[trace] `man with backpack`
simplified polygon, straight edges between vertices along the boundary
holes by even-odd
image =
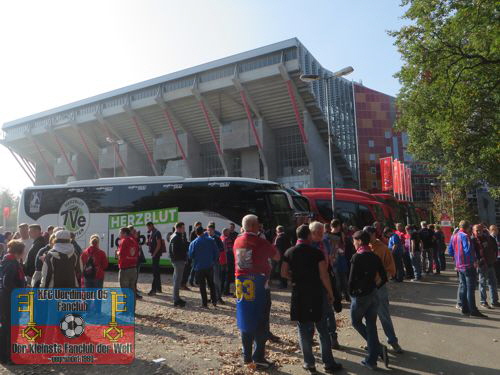
[[[160,259],[163,252],[165,252],[165,244],[162,238],[161,233],[157,230],[152,222],[148,222],[146,225],[148,230],[148,243],[149,251],[152,257],[152,266],[153,278],[151,290],[148,294],[150,297],[162,292],[160,270]]]
[[[40,285],[41,288],[75,288],[81,286],[81,281],[82,269],[80,257],[77,255],[71,242],[71,236],[69,231],[62,230],[55,233],[55,241],[53,247],[46,254],[42,268],[42,273]]]

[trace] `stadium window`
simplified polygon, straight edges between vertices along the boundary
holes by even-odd
[[[391,154],[392,152],[392,148],[390,146],[386,146],[386,153]]]
[[[375,180],[372,181],[372,186],[373,188],[377,188],[378,186],[378,182]]]
[[[386,139],[390,139],[391,137],[391,131],[385,131],[385,137]]]
[[[375,154],[371,154],[370,153],[369,158],[371,161],[375,161],[376,159],[376,155]]]
[[[368,146],[369,148],[373,148],[374,146],[374,141],[372,140],[368,140]]]
[[[372,167],[374,166],[370,167],[370,170],[372,174],[376,175],[376,171],[377,173],[376,168],[377,167]]]

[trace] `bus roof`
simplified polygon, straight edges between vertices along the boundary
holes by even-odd
[[[368,199],[374,200],[374,197],[369,193],[360,190],[348,188],[335,188],[335,190],[336,194],[340,193],[344,193],[357,196],[364,197]],[[331,188],[306,188],[302,189],[299,189],[299,191],[304,192],[312,193],[317,192],[331,192]]]
[[[185,178],[181,176],[133,176],[129,177],[102,178],[89,180],[83,180],[71,181],[65,184],[55,185],[36,185],[25,189],[44,189],[67,188],[76,187],[109,186],[134,184],[166,183],[216,182],[240,182],[254,184],[275,185],[279,185],[278,183],[266,180],[248,178],[228,177],[216,177],[194,178]]]
[[[338,191],[338,189],[335,189],[335,195],[336,199],[341,200],[346,200],[346,197],[350,201],[364,203],[368,203],[378,205],[382,205],[382,203],[369,196],[368,197],[363,195],[349,192],[350,189],[342,189],[342,191]],[[331,189],[298,189],[299,192],[305,196],[316,197],[322,197],[329,198],[331,193]]]

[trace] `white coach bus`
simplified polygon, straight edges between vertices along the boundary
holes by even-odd
[[[258,216],[268,235],[272,234],[276,225],[283,225],[289,233],[294,231],[294,211],[291,196],[278,184],[270,181],[242,178],[190,178],[161,176],[155,177],[146,177],[138,176],[75,181],[62,185],[36,186],[24,189],[20,202],[18,222],[39,223],[44,230],[48,225],[61,226],[74,233],[77,241],[82,248],[86,248],[91,234],[98,234],[101,238],[101,248],[106,252],[111,263],[116,263],[115,252],[117,245],[119,228],[133,224],[141,234],[141,244],[146,245],[146,223],[152,221],[165,238],[172,232],[174,224],[178,221],[185,222],[187,231],[191,229],[194,222],[199,221],[205,226],[209,221],[214,221],[219,232],[233,222],[238,229],[242,218],[245,214],[254,214]],[[169,265],[168,253],[162,257],[162,264]],[[149,264],[150,255],[145,245],[143,249]]]

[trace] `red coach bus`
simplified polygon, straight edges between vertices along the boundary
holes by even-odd
[[[406,223],[406,215],[403,208],[395,197],[390,194],[382,193],[375,193],[371,195],[377,200],[385,204],[390,207],[391,214],[391,218],[394,223]]]
[[[374,221],[380,221],[385,222],[383,204],[373,199],[350,191],[352,189],[335,189],[335,202],[336,208],[335,217],[339,218],[343,223],[356,226],[358,229],[362,229],[365,225],[372,225]],[[297,190],[309,200],[311,210],[315,215],[315,219],[321,222],[326,223],[331,221],[333,217],[331,207],[331,189],[327,188],[307,188]]]

